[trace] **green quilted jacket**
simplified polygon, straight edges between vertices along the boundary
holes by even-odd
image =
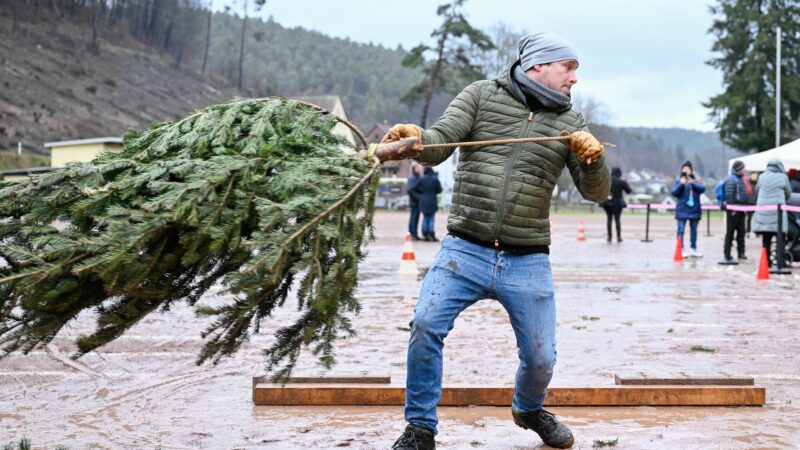
[[[550,244],[549,208],[554,187],[563,168],[567,167],[577,188],[584,198],[597,202],[604,200],[610,191],[611,180],[604,156],[590,165],[580,162],[564,142],[551,142],[497,145],[461,148],[455,179],[451,208],[448,219],[448,230],[480,241],[515,246],[537,246]],[[422,139],[424,144],[549,136],[558,136],[563,129],[569,132],[589,129],[579,112],[568,109],[560,111],[546,110],[531,112],[518,88],[510,83],[512,64],[498,79],[478,81],[468,86],[453,100],[439,120],[429,129],[423,131]],[[437,165],[449,157],[454,149],[428,149],[415,158],[424,165]]]

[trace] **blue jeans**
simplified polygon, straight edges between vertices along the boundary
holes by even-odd
[[[700,219],[676,219],[678,227],[677,232],[677,236],[680,237],[683,246],[683,237],[685,232],[685,228],[686,222],[688,220],[690,224],[690,238],[691,248],[697,250],[697,234],[698,224]]]
[[[418,206],[410,206],[409,228],[409,232],[412,237],[418,237],[418,227],[419,223],[420,211]]]
[[[516,337],[519,359],[512,407],[524,413],[540,409],[544,401],[546,388],[551,380],[556,359],[556,311],[551,269],[548,254],[514,255],[473,244],[465,240],[448,235],[444,239],[433,264],[426,274],[412,321],[407,360],[405,419],[411,423],[429,428],[437,432],[436,408],[441,396],[443,362],[442,351],[444,340],[460,312],[482,299],[497,299],[507,312]]]
[[[435,234],[435,213],[431,214],[423,214],[422,227],[422,231],[423,235],[429,234]]]

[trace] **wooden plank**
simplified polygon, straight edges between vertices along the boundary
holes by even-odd
[[[398,386],[370,385],[287,385],[282,386],[273,384],[257,384],[253,390],[253,402],[257,405],[348,405],[404,405],[405,393],[405,388]]]
[[[705,376],[684,375],[674,376],[661,376],[626,374],[620,375],[615,373],[615,385],[716,385],[721,386],[725,385],[732,386],[754,386],[754,379],[750,377]]]
[[[389,374],[381,375],[353,374],[321,374],[316,376],[310,375],[293,376],[289,377],[286,384],[388,384],[392,381]],[[254,401],[256,397],[256,386],[260,384],[271,384],[269,377],[261,375],[252,377],[252,393]]]
[[[286,384],[391,384],[391,376],[387,374],[380,375],[338,374],[293,376],[288,378]],[[264,383],[269,384],[270,382],[269,377],[265,376],[254,376],[252,380],[253,386]]]
[[[615,387],[548,388],[545,406],[762,406],[765,402],[765,389],[761,387],[733,386],[613,386]],[[404,405],[405,389],[399,386],[371,385],[286,385],[258,384],[253,390],[253,401],[257,405]],[[513,386],[493,387],[452,386],[443,388],[441,406],[510,406],[513,395]]]
[[[548,397],[544,403],[549,406],[762,406],[765,402],[765,391],[764,387],[744,386],[616,386],[597,388],[558,388],[548,389]]]

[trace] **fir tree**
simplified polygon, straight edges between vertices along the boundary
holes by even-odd
[[[711,109],[710,115],[717,123],[723,142],[735,148],[747,151],[754,150],[761,151],[773,148],[775,141],[776,65],[776,30],[779,25],[782,29],[781,88],[781,143],[790,140],[792,125],[800,116],[800,13],[800,6],[796,0],[721,0],[710,9],[717,17],[709,31],[717,37],[713,49],[721,55],[708,63],[722,71],[725,92],[713,97],[703,105]]]
[[[425,127],[431,100],[436,92],[446,92],[454,94],[461,90],[465,84],[486,77],[480,66],[471,60],[470,55],[479,52],[484,52],[494,48],[494,44],[486,34],[470,25],[461,11],[465,0],[454,0],[450,3],[440,5],[436,13],[444,19],[442,25],[430,34],[437,40],[436,48],[421,44],[414,48],[407,54],[402,63],[404,67],[414,68],[423,66],[424,79],[408,91],[401,101],[412,107],[422,99],[423,103],[420,125]],[[435,53],[435,59],[427,62],[423,56],[430,51]]]
[[[311,346],[326,368],[333,364],[333,341],[354,332],[348,315],[360,311],[354,293],[364,240],[370,236],[378,167],[344,153],[344,141],[330,133],[337,119],[299,102],[275,98],[258,100],[237,99],[201,110],[177,122],[157,124],[144,133],[127,133],[121,154],[107,153],[90,163],[76,163],[25,182],[0,183],[0,345],[4,356],[18,349],[25,353],[52,340],[63,326],[87,309],[97,313],[96,332],[78,338],[76,358],[113,340],[148,314],[183,301],[196,307],[199,314],[216,317],[203,335],[208,339],[197,360],[197,364],[235,353],[251,334],[260,332],[260,322],[282,306],[295,285],[300,319],[275,331],[277,341],[266,351],[267,369],[279,377],[288,376],[303,346]],[[217,282],[231,293],[229,302],[217,307],[200,306],[197,300]]]

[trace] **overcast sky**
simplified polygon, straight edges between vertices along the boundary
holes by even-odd
[[[561,34],[577,48],[581,63],[578,72],[578,83],[572,91],[579,96],[590,96],[603,103],[610,114],[610,124],[621,126],[679,127],[709,131],[714,129],[701,102],[722,91],[721,73],[704,63],[714,56],[711,50],[713,39],[707,32],[712,22],[709,5],[717,2],[709,0],[649,0],[637,2],[618,0],[593,1],[589,0],[468,0],[466,4],[467,18],[475,26],[484,30],[501,21],[516,29],[530,32],[549,31]],[[422,42],[432,43],[429,33],[441,23],[436,11],[437,5],[446,1],[405,0],[401,2],[386,2],[355,0],[268,0],[266,6],[256,15],[266,18],[272,15],[275,21],[286,27],[298,26],[358,42],[381,44],[393,48],[399,44],[408,49]],[[240,3],[244,0],[214,0],[215,10],[226,4]]]

